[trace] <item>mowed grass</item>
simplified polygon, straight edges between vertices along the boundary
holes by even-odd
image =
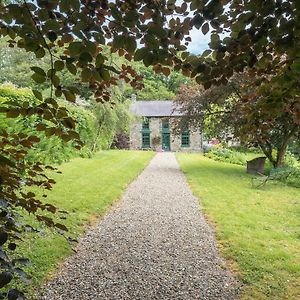
[[[241,299],[253,300],[272,299],[300,299],[300,189],[289,187],[279,183],[269,183],[262,189],[255,189],[251,187],[251,175],[245,173],[245,167],[213,161],[198,154],[178,154],[177,158],[195,195],[200,199],[202,209],[209,219],[215,226],[216,233],[222,254],[231,262],[231,267],[238,275],[243,284]]]
[[[76,237],[83,232],[87,225],[93,222],[107,211],[113,202],[120,198],[127,185],[135,179],[138,175],[146,166],[154,155],[154,152],[130,151],[119,151],[105,151],[98,153],[93,159],[88,159],[76,158],[67,163],[63,164],[58,168],[63,174],[50,174],[57,182],[52,191],[48,192],[48,196],[45,201],[57,206],[62,210],[68,211],[67,219],[60,222],[64,224],[70,229],[68,235]],[[26,270],[32,277],[32,285],[28,287],[31,294],[35,286],[40,286],[49,276],[49,272],[54,271],[62,260],[72,252],[71,248],[66,239],[43,226],[41,234],[28,234],[26,240],[22,243],[18,249],[18,254],[30,258],[31,264]],[[35,223],[31,217],[30,222]]]

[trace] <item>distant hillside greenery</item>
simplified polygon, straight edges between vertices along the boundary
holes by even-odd
[[[126,99],[130,98],[132,94],[136,94],[138,100],[167,100],[174,99],[179,89],[180,85],[190,83],[191,79],[186,77],[178,72],[172,72],[167,77],[162,74],[158,74],[153,71],[152,68],[145,67],[141,62],[132,62],[131,64],[139,75],[143,76],[144,89],[140,90],[135,90],[124,82],[120,82],[117,88],[114,92],[118,95],[119,93],[119,99]],[[30,67],[34,65],[36,60],[33,54],[29,54],[22,49],[14,48],[9,48],[4,40],[0,40],[0,83],[10,82],[19,87],[33,88],[37,86],[31,78],[32,73]],[[71,85],[75,83],[76,85],[81,91],[82,96],[86,99],[90,98],[91,94],[87,85],[79,81],[77,77],[65,70],[61,77],[62,85]],[[128,61],[118,56],[112,55],[112,66],[119,68],[124,64],[128,64]],[[50,65],[49,58],[44,58],[39,60],[39,66],[42,68]],[[46,83],[38,86],[45,90],[49,89],[49,85]]]
[[[133,91],[132,87],[125,87],[124,92],[124,96],[127,97],[134,93],[137,95],[137,100],[170,100],[175,99],[176,95],[178,92],[180,85],[184,85],[190,83],[191,79],[186,77],[180,73],[176,72],[172,72],[168,77],[162,74],[157,74],[150,68],[146,67],[140,63],[134,62],[133,65],[135,69],[139,75],[143,76],[144,89],[137,91]]]

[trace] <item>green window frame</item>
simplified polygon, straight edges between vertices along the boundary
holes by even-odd
[[[150,122],[149,118],[145,118],[143,119],[142,128],[144,130],[149,130],[150,128]]]
[[[142,132],[142,148],[146,148],[144,149],[150,148],[150,132]]]
[[[167,119],[162,119],[162,131],[168,131],[169,129],[169,120]]]
[[[186,131],[184,131],[181,135],[181,146],[184,147],[189,147],[190,145],[190,134],[188,130]]]

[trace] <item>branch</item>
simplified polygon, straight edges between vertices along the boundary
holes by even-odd
[[[36,21],[30,10],[27,2],[25,1],[27,0],[23,0],[25,6],[33,22],[34,23],[38,33],[42,39],[46,48],[49,53],[50,57],[51,69],[51,77],[50,94],[50,98],[54,97],[53,96],[53,84],[52,84],[54,65],[53,58],[53,54],[45,38]]]
[[[233,83],[230,83],[230,85],[233,89],[237,96],[241,99],[242,99],[242,97],[240,93]]]
[[[233,112],[231,111],[222,110],[220,111],[212,112],[204,114],[207,116],[218,114],[224,114],[222,113],[227,114],[229,114]]]

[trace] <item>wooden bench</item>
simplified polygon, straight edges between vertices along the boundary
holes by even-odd
[[[259,176],[252,177],[251,181],[252,185],[252,187],[258,188],[263,186],[269,181],[275,181],[273,180],[283,181],[285,182],[288,178],[288,177],[295,171],[289,168],[280,168],[278,169],[274,169],[269,173],[271,174],[267,175],[257,172],[257,176],[258,174]]]

